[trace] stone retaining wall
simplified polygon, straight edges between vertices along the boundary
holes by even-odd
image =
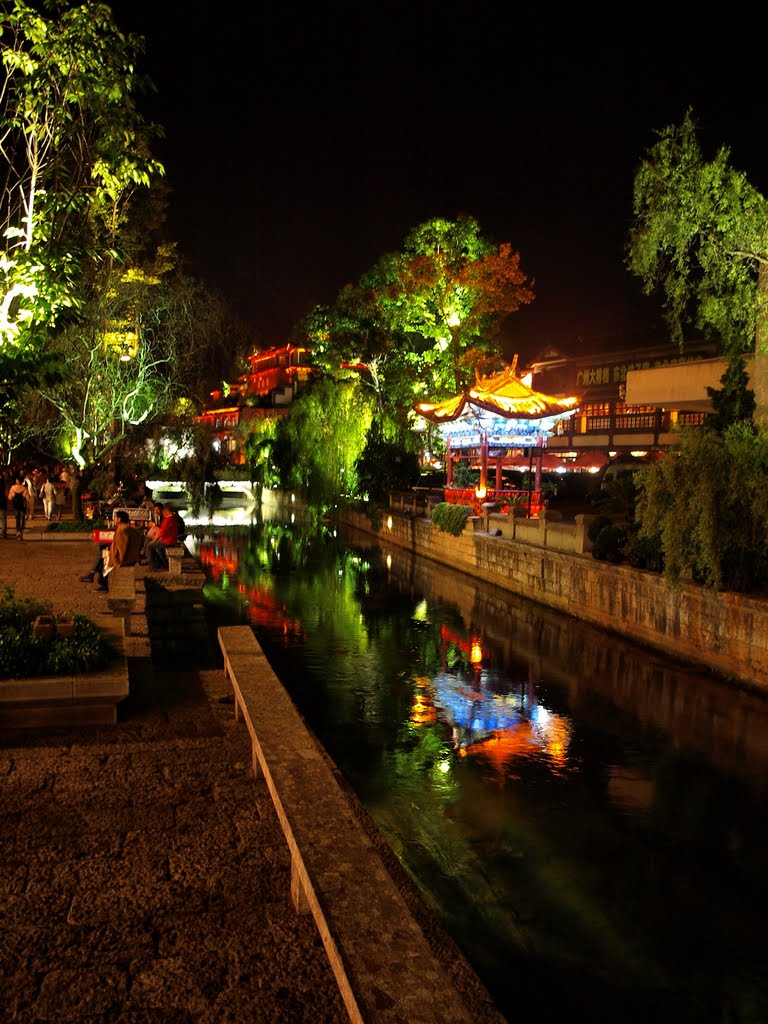
[[[596,561],[590,555],[574,553],[491,535],[471,527],[457,538],[433,528],[431,520],[391,514],[376,533],[365,515],[346,510],[343,517],[349,525],[378,537],[383,547],[395,545],[601,627],[763,689],[768,689],[768,600],[734,593],[715,593],[689,583],[674,589],[659,575],[625,566]]]

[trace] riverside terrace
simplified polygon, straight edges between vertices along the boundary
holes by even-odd
[[[217,663],[215,649],[192,665],[152,657],[146,622],[134,614],[128,639],[130,690],[113,727],[0,731],[0,844],[4,853],[0,865],[0,1004],[7,1024],[42,1021],[157,1022],[263,1022],[333,1024],[350,1019],[313,918],[296,914],[290,897],[291,855],[264,778],[253,778],[251,738],[244,723],[236,719],[231,687]],[[56,612],[104,613],[106,595],[77,580],[93,557],[90,540],[46,540],[33,525],[25,541],[0,540],[0,581],[13,587],[18,595],[50,599]],[[504,1024],[478,979],[423,905],[362,810],[348,793],[351,806],[433,952],[477,1024]],[[361,876],[359,893],[368,904],[377,896]],[[389,1020],[384,1010],[370,1020]]]

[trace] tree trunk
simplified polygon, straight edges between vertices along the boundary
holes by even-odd
[[[759,271],[756,322],[755,353],[751,379],[756,404],[754,419],[757,424],[764,427],[768,427],[768,267],[761,263]]]

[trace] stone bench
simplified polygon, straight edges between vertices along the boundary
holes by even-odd
[[[182,575],[184,558],[188,555],[185,545],[178,545],[176,546],[169,546],[165,548],[165,553],[167,557],[169,574],[174,575]]]
[[[331,766],[269,665],[250,627],[219,627],[219,642],[224,658],[224,671],[234,690],[236,718],[242,716],[251,736],[254,773],[264,776],[291,854],[291,896],[298,912],[313,914],[351,1022],[358,1024],[470,1024],[472,1017],[444,966],[435,958],[423,933],[336,780]]]
[[[121,566],[114,568],[107,578],[109,589],[107,599],[108,606],[114,615],[123,617],[126,635],[130,635],[131,629],[131,616],[136,603],[135,566]]]

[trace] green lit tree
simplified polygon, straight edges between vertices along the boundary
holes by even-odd
[[[753,348],[766,312],[768,297],[760,282],[768,265],[768,203],[741,172],[731,167],[729,150],[723,146],[710,161],[704,157],[697,138],[695,121],[689,110],[681,124],[664,128],[637,171],[634,184],[634,223],[628,242],[628,266],[641,280],[646,293],[661,292],[672,337],[682,346],[688,325],[721,339],[726,356],[739,356]]]
[[[406,237],[402,252],[384,255],[356,284],[343,287],[333,307],[317,307],[298,327],[296,334],[311,345],[314,360],[336,376],[355,366],[375,393],[378,411],[402,420],[418,399],[439,398],[458,391],[474,378],[474,367],[487,358],[498,360],[498,338],[508,316],[533,299],[532,287],[520,267],[520,255],[507,243],[497,246],[484,238],[475,219],[466,217],[451,221],[435,218],[417,227]]]
[[[66,313],[78,310],[82,302],[81,281],[85,268],[112,258],[115,236],[135,188],[149,186],[151,177],[162,172],[161,165],[150,156],[151,133],[137,111],[134,96],[141,83],[133,67],[141,46],[139,39],[119,32],[108,6],[99,2],[30,4],[17,0],[0,13],[0,49],[5,75],[0,101],[0,149],[5,173],[0,202],[0,345],[22,351],[45,344],[50,330]]]
[[[279,420],[272,452],[272,459],[278,471],[281,485],[284,489],[295,488],[302,491],[310,503],[318,506],[332,504],[347,496],[356,496],[358,492],[356,463],[363,450],[373,416],[373,404],[358,382],[323,379],[315,382],[293,402],[288,414]]]

